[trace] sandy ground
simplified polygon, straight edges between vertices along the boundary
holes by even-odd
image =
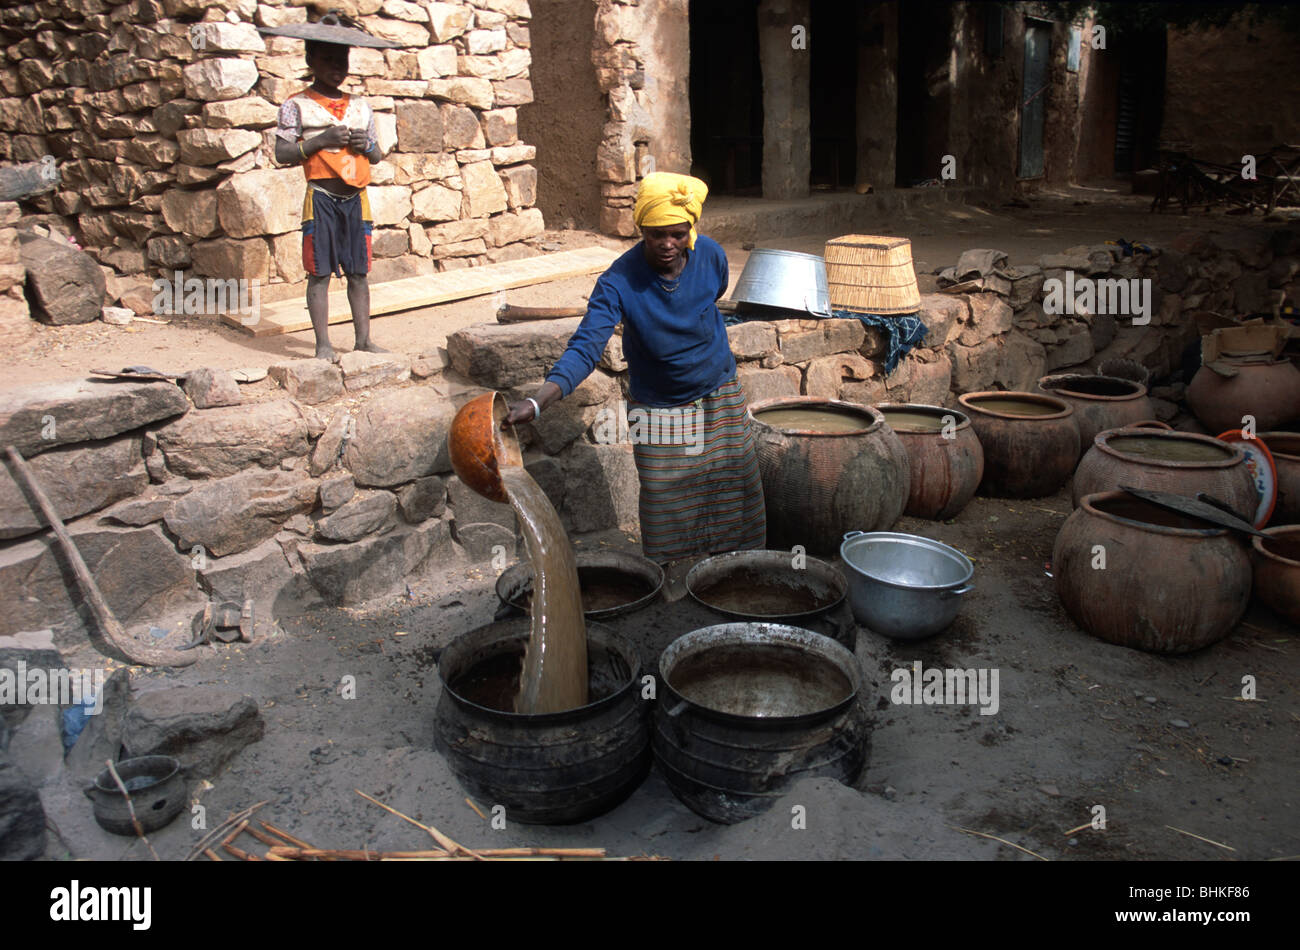
[[[1258,220],[1222,214],[1149,214],[1149,198],[1121,194],[1114,184],[1049,192],[1029,199],[1029,208],[947,205],[904,216],[882,218],[872,226],[878,231],[910,238],[919,271],[931,270],[954,263],[961,252],[972,247],[994,247],[1008,253],[1012,263],[1030,263],[1043,253],[1057,253],[1071,246],[1121,238],[1161,243],[1188,229],[1235,228]],[[9,356],[4,387],[82,376],[92,369],[117,369],[130,365],[146,365],[172,373],[207,366],[236,369],[313,356],[314,338],[310,330],[258,339],[206,317],[177,316],[166,326],[136,322],[124,328],[96,323],[65,327],[38,326],[35,337]],[[462,327],[494,320],[499,297],[493,295],[376,317],[371,335],[390,350],[414,354],[444,346],[447,335]],[[582,306],[598,275],[507,291],[503,299],[522,306]],[[584,231],[555,231],[546,233],[546,244],[567,249],[597,244],[623,249],[633,244]],[[821,254],[832,233],[767,239],[760,246]],[[334,324],[330,330],[332,344],[339,353],[353,348],[351,324]],[[749,252],[737,244],[726,244],[733,287]],[[701,231],[708,234],[707,203]]]
[[[856,651],[866,677],[859,697],[874,717],[870,761],[855,789],[825,779],[802,782],[764,816],[728,828],[709,823],[679,803],[655,770],[625,803],[593,821],[567,827],[491,826],[475,813],[433,743],[437,653],[462,632],[490,622],[497,607],[490,564],[434,564],[405,597],[355,610],[325,610],[261,623],[258,642],[208,648],[198,665],[175,673],[139,671],[136,685],[213,683],[245,692],[258,701],[267,731],[212,782],[190,789],[213,827],[227,815],[267,798],[261,817],[320,847],[410,849],[429,846],[424,833],[358,797],[357,788],[471,846],[601,846],[612,855],[652,854],[678,859],[825,858],[1037,860],[1026,852],[956,828],[997,836],[1049,859],[1249,860],[1300,855],[1296,762],[1300,660],[1295,631],[1257,605],[1228,639],[1190,656],[1160,657],[1102,643],[1081,632],[1062,611],[1049,574],[1052,542],[1069,509],[1068,489],[1051,498],[1018,503],[978,498],[954,521],[940,524],[905,518],[895,528],[953,543],[976,561],[976,586],[952,628],[920,644],[903,645],[858,628]],[[916,219],[881,222],[882,229],[912,237],[916,259],[939,267],[970,246],[998,246],[1020,262],[1073,245],[1119,237],[1160,241],[1190,227],[1239,226],[1240,218],[1145,214],[1146,200],[1078,190],[1035,199],[1029,208],[947,208]],[[229,329],[195,324],[121,329],[97,325],[42,331],[40,342],[9,365],[11,383],[76,374],[92,366],[147,362],[159,368],[260,365],[310,352],[311,333],[255,341]],[[919,660],[927,667],[998,669],[1001,708],[987,717],[975,707],[893,705],[889,672]],[[51,826],[50,858],[148,859],[141,843],[101,832],[79,790],[66,781],[42,792]],[[644,668],[654,672],[661,650],[678,635],[724,620],[687,598],[607,622],[637,644]],[[482,298],[377,320],[375,336],[395,350],[426,351],[456,326],[492,318],[490,301]],[[509,293],[511,301],[527,305],[578,305],[593,280],[574,280]],[[182,857],[202,834],[181,819],[151,837],[163,858]],[[818,252],[825,235],[764,241],[763,245]],[[607,533],[578,540],[636,551],[636,539]],[[1256,677],[1260,702],[1233,701],[1246,674]],[[341,699],[339,685],[349,674],[357,679],[357,698]],[[103,665],[88,645],[69,664]],[[806,828],[791,827],[796,804],[806,810]],[[735,278],[746,252],[728,247]],[[347,326],[334,328],[335,346],[351,343]],[[559,236],[572,245],[597,238],[571,233]],[[1105,831],[1086,826],[1105,808]]]
[[[997,836],[1048,859],[1255,860],[1300,855],[1295,777],[1300,659],[1295,632],[1263,607],[1254,607],[1229,638],[1191,656],[1163,657],[1105,644],[1078,630],[1061,609],[1048,573],[1054,536],[1070,507],[1068,493],[1022,503],[978,498],[950,524],[904,518],[895,528],[953,543],[975,560],[975,586],[952,628],[920,644],[899,644],[859,627],[856,649],[865,677],[860,699],[874,715],[869,765],[854,790],[827,779],[805,780],[761,817],[728,828],[711,824],[677,802],[657,770],[618,808],[592,821],[563,828],[512,823],[495,830],[466,805],[464,792],[433,745],[434,716],[440,693],[434,658],[456,635],[492,621],[497,606],[490,565],[434,565],[407,598],[362,610],[319,611],[264,626],[258,643],[210,648],[198,665],[176,673],[140,672],[137,689],[159,682],[220,684],[256,697],[267,727],[265,738],[243,750],[209,788],[191,789],[214,825],[229,814],[268,798],[262,817],[317,846],[400,850],[426,847],[424,833],[359,798],[357,788],[473,847],[605,847],[610,855],[652,854],[678,859],[823,858],[1036,860],[1021,850],[954,830],[959,827]],[[890,672],[921,660],[923,667],[999,669],[1000,709],[987,717],[974,706],[910,706],[890,703]],[[143,845],[98,830],[79,791],[66,785],[45,789],[46,809],[62,840],[52,837],[49,857],[148,859]],[[661,649],[682,633],[725,620],[686,598],[606,622],[637,644],[644,667],[655,672]],[[151,837],[164,860],[186,854],[200,834],[180,820]],[[1246,673],[1257,677],[1259,702],[1234,701]],[[637,548],[621,535],[583,538],[581,544]],[[1107,828],[1070,831],[1092,821],[1096,805],[1104,806]],[[356,677],[357,698],[341,699],[339,685],[347,674]],[[806,829],[792,828],[795,805],[806,809]]]

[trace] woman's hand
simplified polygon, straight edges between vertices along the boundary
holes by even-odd
[[[526,399],[509,405],[507,415],[502,422],[502,427],[512,427],[521,423],[532,421],[537,417],[532,403]],[[533,397],[541,409],[545,409],[562,398],[562,391],[557,384],[547,381],[537,390]]]

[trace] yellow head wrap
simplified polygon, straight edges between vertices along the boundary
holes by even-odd
[[[634,208],[634,221],[637,226],[664,227],[685,223],[691,225],[688,248],[693,250],[697,235],[694,225],[701,217],[702,205],[708,194],[708,186],[698,178],[674,173],[655,172],[646,176],[640,184]]]

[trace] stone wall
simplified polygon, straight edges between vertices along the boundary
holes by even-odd
[[[53,154],[63,179],[57,191],[30,199],[29,207],[63,218],[59,226],[117,275],[191,275],[291,283],[303,279],[298,228],[305,184],[301,168],[277,168],[272,157],[277,106],[307,85],[302,41],[260,35],[255,28],[307,20],[304,0],[149,0],[126,4],[103,0],[44,0],[0,10],[0,26],[12,40],[0,76],[0,160],[36,161]],[[535,148],[517,137],[517,109],[532,101],[528,0],[409,2],[405,0],[344,0],[334,5],[359,18],[371,33],[403,44],[401,50],[352,49],[346,91],[366,96],[375,109],[380,146],[389,156],[373,169],[374,276],[382,280],[537,254],[524,242],[539,236],[544,223],[536,201]]]

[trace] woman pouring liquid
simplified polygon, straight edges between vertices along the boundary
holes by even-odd
[[[716,305],[728,287],[728,263],[720,244],[695,232],[708,188],[700,179],[671,173],[651,173],[640,184],[633,214],[643,239],[603,272],[590,296],[586,314],[564,352],[534,396],[510,406],[505,426],[526,422],[572,392],[594,369],[616,327],[621,323],[632,399],[628,406],[628,429],[640,481],[639,515],[644,556],[662,562],[733,550],[763,548],[767,535],[761,479],[746,406],[721,314]]]

